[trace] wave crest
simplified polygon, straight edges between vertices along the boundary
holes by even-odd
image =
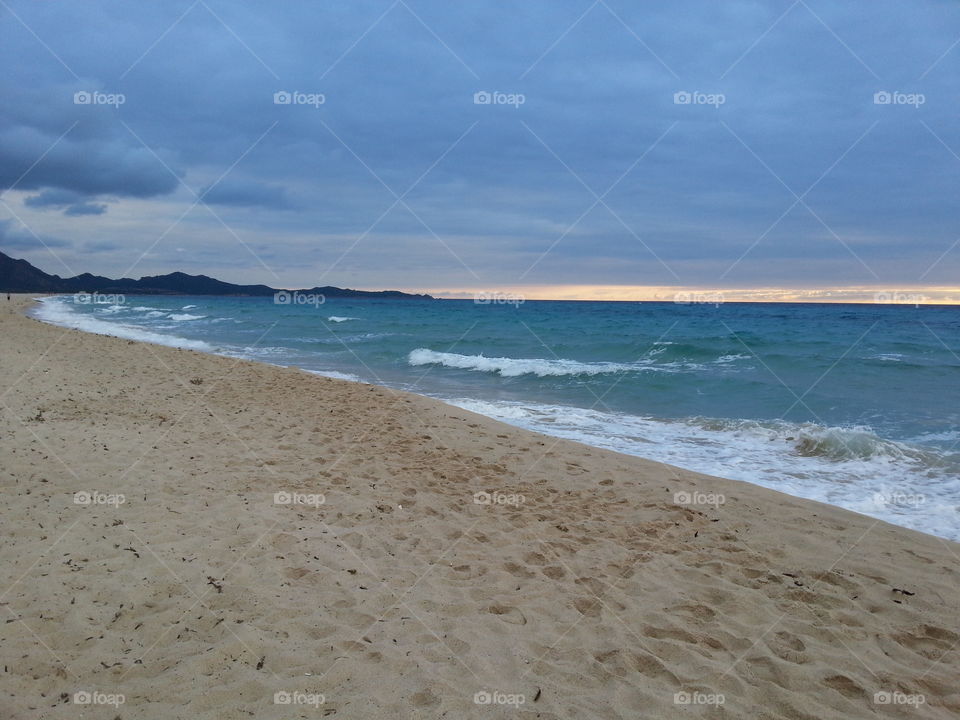
[[[586,363],[572,360],[560,359],[488,357],[481,355],[466,355],[433,351],[422,347],[409,352],[408,363],[415,366],[422,365],[438,364],[446,367],[499,374],[503,377],[514,377],[531,374],[541,377],[552,376],[587,375],[633,371],[640,368],[632,365],[609,362],[600,362]]]

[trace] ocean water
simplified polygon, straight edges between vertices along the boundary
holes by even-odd
[[[410,390],[529,429],[825,502],[938,536],[960,539],[960,308],[938,306],[541,302],[476,304],[472,301],[371,300],[328,299],[322,304],[275,304],[272,298],[151,297],[62,297],[45,299],[34,312],[41,320],[88,331],[301,368],[325,375]]]

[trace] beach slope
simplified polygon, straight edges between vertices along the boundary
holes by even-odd
[[[23,316],[29,297],[0,300],[0,488],[0,614],[0,704],[5,718],[544,718],[955,718],[960,712],[960,545],[811,501],[523,431],[420,396],[222,357],[65,330]]]

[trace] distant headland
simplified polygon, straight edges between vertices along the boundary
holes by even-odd
[[[225,282],[203,275],[190,275],[180,272],[154,276],[145,276],[138,279],[126,278],[113,279],[88,273],[66,278],[44,272],[23,259],[14,259],[0,251],[0,292],[31,293],[67,293],[90,292],[121,294],[164,295],[273,296],[281,290],[264,285],[241,285]],[[415,299],[435,299],[428,294],[411,294],[396,290],[368,291],[348,289],[329,286],[318,287],[295,291],[327,297]]]

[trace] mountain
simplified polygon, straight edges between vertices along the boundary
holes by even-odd
[[[178,271],[164,275],[142,277],[137,280],[130,278],[113,279],[86,273],[68,278],[63,278],[43,272],[23,259],[14,259],[0,251],[0,292],[27,293],[31,292],[56,293],[96,292],[106,294],[265,296],[271,296],[280,291],[265,285],[239,285],[221,281],[204,275],[189,275]],[[411,294],[393,290],[383,291],[364,291],[325,286],[293,291],[306,294],[320,294],[326,297],[432,299],[428,294]]]

